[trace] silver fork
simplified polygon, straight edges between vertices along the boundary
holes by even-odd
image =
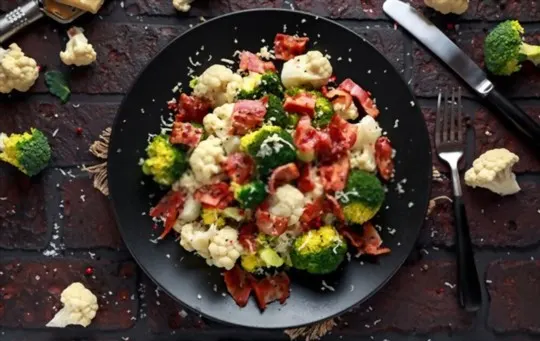
[[[458,163],[463,155],[464,145],[464,134],[462,124],[462,114],[461,87],[457,91],[452,88],[450,100],[448,90],[444,94],[440,93],[438,97],[435,133],[435,144],[439,157],[449,165],[452,177],[454,198],[453,203],[455,218],[457,259],[458,271],[458,282],[459,302],[464,309],[471,312],[477,311],[480,307],[482,302],[480,286],[469,230],[465,207],[463,201],[458,168]]]

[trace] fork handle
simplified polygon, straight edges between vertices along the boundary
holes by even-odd
[[[458,271],[458,282],[459,300],[462,307],[469,312],[476,312],[481,306],[481,291],[479,279],[476,267],[470,235],[466,212],[462,196],[455,196],[453,205],[455,216],[456,236]]]

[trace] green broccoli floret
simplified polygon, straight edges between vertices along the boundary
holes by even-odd
[[[530,45],[522,41],[522,37],[524,30],[518,21],[514,20],[509,20],[499,24],[489,33],[485,40],[484,48],[485,64],[488,70],[496,75],[502,75],[506,76],[511,74],[520,70],[522,61],[528,60],[532,62],[536,65],[540,64],[540,46]]]
[[[341,192],[337,192],[336,196],[343,206],[343,212],[347,221],[358,224],[362,224],[374,217],[379,210],[385,198],[385,194],[383,186],[378,178],[374,175],[364,171],[358,170],[352,170],[349,175],[345,189]]]
[[[297,125],[300,118],[300,115],[293,113],[289,113],[288,116],[288,123],[287,128],[291,128],[292,129],[296,128]]]
[[[265,184],[259,180],[257,180],[244,185],[234,185],[234,198],[239,202],[241,207],[245,209],[251,209],[256,207],[264,201],[267,197],[267,193],[265,188]]]
[[[313,121],[313,126],[320,128],[326,127],[330,122],[334,114],[334,110],[331,102],[319,92],[313,92],[317,96],[315,104],[315,113]]]
[[[28,176],[33,176],[37,174],[47,167],[51,157],[51,148],[45,135],[40,131],[32,127],[30,132],[25,132],[21,134],[15,134],[7,135],[3,133],[0,134],[0,160],[10,163]]]
[[[266,95],[272,94],[279,98],[283,98],[284,88],[281,82],[279,75],[276,73],[270,71],[261,75],[256,73],[250,73],[250,75],[244,78],[243,85],[238,94],[237,95],[237,99],[249,99],[253,100],[262,98]]]
[[[265,122],[268,124],[285,128],[289,126],[289,118],[287,114],[283,108],[283,104],[281,99],[271,93],[268,97],[268,104],[267,111],[264,118]]]
[[[336,229],[331,226],[324,226],[317,230],[312,230],[298,237],[294,242],[291,257],[293,267],[314,274],[327,274],[335,271],[344,259],[347,251],[347,244],[343,237],[338,233]]]
[[[179,179],[182,174],[187,168],[187,161],[185,152],[178,147],[171,144],[168,136],[163,134],[154,137],[146,149],[148,157],[142,165],[143,174],[152,175],[155,182],[162,185],[169,186]]]
[[[275,167],[296,161],[296,149],[294,145],[292,137],[288,132],[277,126],[265,126],[253,132],[242,137],[240,141],[240,147],[241,151],[245,152],[252,156],[256,163],[258,172],[261,178],[266,179]]]

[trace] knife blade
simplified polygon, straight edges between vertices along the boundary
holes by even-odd
[[[536,152],[540,152],[540,125],[522,110],[498,92],[483,70],[441,31],[431,22],[420,13],[407,3],[397,0],[386,0],[383,6],[384,12],[404,28],[440,59],[472,88],[478,95],[487,100],[492,110],[496,112],[505,123],[516,129],[529,144],[536,147]]]

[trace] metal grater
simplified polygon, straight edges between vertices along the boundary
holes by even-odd
[[[57,2],[53,0],[29,0],[28,2],[1,16],[0,17],[0,43],[2,43],[19,31],[27,26],[40,19],[47,16],[60,23],[65,24],[70,23],[85,13],[85,11],[66,5]]]

